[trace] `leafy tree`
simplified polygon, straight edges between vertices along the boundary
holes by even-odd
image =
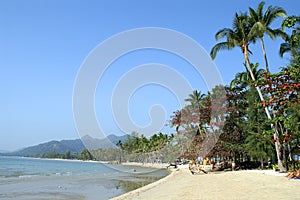
[[[243,143],[243,136],[245,132],[244,131],[241,126],[242,121],[244,120],[245,112],[245,107],[247,104],[244,95],[245,91],[242,90],[244,89],[239,87],[235,87],[231,89],[227,88],[228,93],[227,96],[228,108],[228,112],[226,117],[226,121],[223,130],[223,134],[220,136],[219,141],[220,150],[219,150],[221,155],[225,155],[229,152],[235,158],[237,154],[242,154],[241,149],[242,148],[240,148]]]
[[[203,110],[204,106],[204,99],[206,96],[205,94],[201,94],[201,91],[197,92],[199,91],[196,90],[191,93],[193,94],[189,94],[189,98],[185,99],[185,101],[189,103],[189,104],[186,109],[189,109],[190,113],[192,116],[192,122],[196,124],[198,128],[197,132],[197,136],[199,134],[201,134],[203,138],[204,134],[203,126],[205,123],[209,123],[205,118]]]
[[[80,157],[82,160],[94,160],[94,157],[93,156],[88,149],[85,149],[81,152]]]
[[[294,72],[299,70],[299,65],[294,65],[294,64],[283,69],[280,72],[270,75],[267,80],[262,83],[265,93],[268,94],[268,98],[264,106],[268,106],[272,108],[273,112],[273,118],[271,122],[276,126],[277,134],[281,137],[275,138],[274,142],[278,142],[282,144],[284,150],[279,154],[285,162],[288,162],[286,152],[287,150],[291,161],[291,146],[295,142],[293,141],[298,141],[299,136],[299,132],[295,131],[299,128],[299,123],[295,123],[299,115],[299,111],[293,109],[298,106],[300,102],[300,82],[298,81],[299,77],[294,77]],[[294,123],[290,123],[293,121]]]
[[[281,44],[279,53],[281,57],[282,57],[284,53],[291,52],[292,57],[296,57],[294,56],[299,55],[300,45],[300,26],[296,26],[297,24],[299,25],[300,23],[300,17],[296,16],[288,16],[282,23],[282,29],[284,30],[287,28],[292,29],[292,32],[290,36],[286,36],[285,41],[285,42]]]
[[[255,76],[251,67],[251,63],[249,58],[249,54],[252,52],[249,49],[249,44],[255,42],[255,38],[250,33],[251,28],[249,22],[249,17],[245,14],[238,15],[236,12],[235,17],[233,23],[233,29],[226,28],[222,29],[216,33],[215,37],[217,41],[218,40],[225,37],[226,41],[225,42],[221,42],[216,44],[212,49],[210,54],[213,59],[216,57],[218,51],[225,49],[230,50],[234,48],[235,47],[240,47],[241,50],[244,56],[244,61],[245,61],[244,65],[246,69],[249,73],[252,80],[255,82],[256,80]],[[255,87],[258,93],[261,100],[261,101],[265,101],[263,96],[260,88],[256,85]],[[265,112],[269,119],[271,119],[271,116],[269,111],[267,107],[265,107]]]
[[[261,90],[257,83],[257,80],[255,76],[251,67],[251,63],[249,59],[249,53],[252,53],[249,49],[249,44],[254,43],[256,38],[254,36],[251,32],[253,24],[248,16],[245,14],[238,15],[236,12],[233,24],[233,29],[225,28],[217,32],[215,37],[218,40],[225,37],[226,41],[218,43],[212,48],[211,52],[211,56],[214,60],[218,51],[225,49],[229,50],[235,47],[240,47],[244,56],[245,66],[250,75],[251,78],[255,85],[255,87],[259,95],[261,101],[264,105],[265,100]],[[274,129],[274,133],[273,138],[274,136],[276,152],[278,160],[278,166],[281,172],[286,170],[283,165],[281,156],[281,148],[280,141],[276,139],[279,138],[279,133],[277,129],[278,127],[271,124],[272,128]],[[269,120],[273,119],[267,106],[264,106],[265,112]]]
[[[135,155],[134,157],[138,159],[139,162],[144,162],[148,159],[149,162],[154,162],[154,160],[161,159],[164,155],[162,154],[162,150],[170,144],[173,138],[173,135],[169,135],[161,133],[152,135],[150,138],[145,137],[142,133],[142,136],[135,132],[133,132],[132,135],[126,142],[122,143],[118,143],[118,146],[124,151],[130,154]]]
[[[202,92],[195,91],[186,99],[187,105],[179,111],[174,112],[174,113],[171,117],[171,126],[176,126],[177,134],[174,138],[176,142],[176,146],[179,151],[179,155],[186,157],[202,156],[203,157],[209,153],[212,149],[216,142],[218,137],[222,130],[220,127],[223,126],[224,116],[225,112],[221,112],[224,110],[226,96],[223,86],[217,86],[206,95],[200,93]]]
[[[274,147],[273,149],[272,143],[269,137],[264,135],[260,133],[251,133],[253,134],[249,134],[245,141],[245,145],[246,149],[251,156],[260,160],[261,164],[261,168],[264,168],[264,160],[266,159],[270,159],[270,158],[273,154]],[[259,127],[256,128],[260,129]]]
[[[71,159],[71,151],[69,150],[67,150],[64,156],[65,159]]]

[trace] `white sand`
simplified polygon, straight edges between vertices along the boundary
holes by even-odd
[[[148,185],[115,198],[113,200],[151,199],[160,200],[177,200],[212,199],[263,199],[300,199],[300,180],[290,180],[284,177],[284,174],[275,173],[272,171],[261,171],[259,170],[247,171],[223,172],[206,174],[192,175],[187,168],[186,170],[182,168],[177,171],[172,172],[170,175],[154,183]]]

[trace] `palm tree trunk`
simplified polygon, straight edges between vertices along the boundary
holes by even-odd
[[[276,152],[278,163],[278,168],[280,171],[281,172],[285,172],[286,170],[286,169],[283,165],[282,161],[281,146],[279,139],[279,136],[278,125],[279,124],[275,123],[275,127],[272,123],[271,125],[274,130],[274,133],[273,138],[275,141],[275,146]],[[273,109],[273,116],[276,117],[276,115]]]
[[[275,142],[275,146],[278,163],[278,167],[280,171],[281,172],[285,172],[286,170],[284,166],[283,165],[281,157],[281,148],[279,138],[278,126],[271,124],[271,127],[274,131],[273,137]],[[245,45],[244,50],[244,60],[245,58],[247,68],[253,81],[256,81],[256,79],[251,68],[250,61],[248,55],[248,49],[247,45]],[[260,89],[257,85],[255,87],[257,91],[262,102],[265,102],[264,98]],[[272,118],[269,111],[267,107],[265,105],[265,112],[268,118],[268,119],[272,119]]]
[[[248,51],[247,48],[244,52],[244,56],[246,63],[246,67],[248,71],[250,74],[252,80],[255,81],[256,81],[256,79],[251,68],[250,61],[248,55]],[[257,85],[255,87],[257,91],[262,102],[265,102],[264,98],[260,89]],[[266,114],[269,120],[270,118],[271,120],[271,116],[269,111],[267,107],[264,107],[265,109]]]
[[[265,47],[264,43],[263,38],[259,38],[262,46],[262,50],[265,62],[266,73],[269,73],[269,70],[267,57],[265,49]]]

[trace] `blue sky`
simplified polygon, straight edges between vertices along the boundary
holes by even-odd
[[[256,8],[260,1],[226,1],[222,0],[200,1],[173,1],[169,0],[161,1],[157,0],[147,1],[84,1],[28,0],[24,1],[4,0],[0,2],[0,89],[1,93],[0,104],[0,149],[13,150],[51,140],[58,139],[78,138],[72,110],[72,95],[77,74],[84,60],[97,45],[114,35],[127,30],[145,27],[159,27],[171,29],[182,33],[197,41],[208,53],[216,42],[214,38],[215,33],[222,28],[231,27],[234,12],[247,11],[249,6]],[[188,80],[193,88],[205,92],[207,89],[202,79],[188,63],[175,55],[157,50],[145,50],[131,53],[120,58],[107,70],[99,83],[95,96],[95,113],[106,134],[118,134],[122,133],[114,121],[110,107],[112,91],[120,78],[134,67],[147,63],[159,63],[167,65],[177,71]],[[148,111],[151,106],[157,104],[163,105],[167,121],[173,111],[181,108],[175,96],[167,89],[157,85],[148,85],[135,92],[129,102],[129,111],[134,122],[142,126],[149,123]],[[237,72],[243,71],[242,64],[243,59],[239,49],[228,52],[221,52],[214,61],[220,73],[225,84],[229,83]],[[287,58],[280,58],[277,53],[281,40],[271,41],[266,38],[266,46],[272,72],[289,62]],[[274,5],[283,7],[290,16],[299,14],[300,1],[281,1],[266,1],[266,5]],[[256,54],[251,57],[251,61],[263,63],[260,45],[250,47]],[[171,132],[167,126],[162,131]]]

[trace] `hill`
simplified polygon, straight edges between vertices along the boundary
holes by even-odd
[[[117,144],[120,139],[123,143],[129,137],[126,135],[122,136],[110,135],[105,138],[102,139],[94,138],[88,135],[85,136],[81,138],[83,139],[65,140],[57,141],[55,140],[33,146],[27,147],[17,151],[9,153],[5,153],[6,155],[23,156],[40,156],[44,154],[48,154],[52,152],[55,152],[59,154],[64,154],[68,151],[70,151],[72,155],[73,154],[79,154],[84,150],[82,149],[87,149],[91,150],[98,149],[117,148],[116,144]]]
[[[87,135],[83,137],[82,138],[82,142],[83,140],[84,146],[88,149],[104,149],[113,148],[117,148],[116,144],[117,144],[120,139],[123,143],[124,142],[128,139],[129,135],[118,136],[114,135],[110,135],[103,139],[98,139],[90,137],[92,136]]]
[[[5,150],[0,150],[0,153],[9,153],[9,151]]]

